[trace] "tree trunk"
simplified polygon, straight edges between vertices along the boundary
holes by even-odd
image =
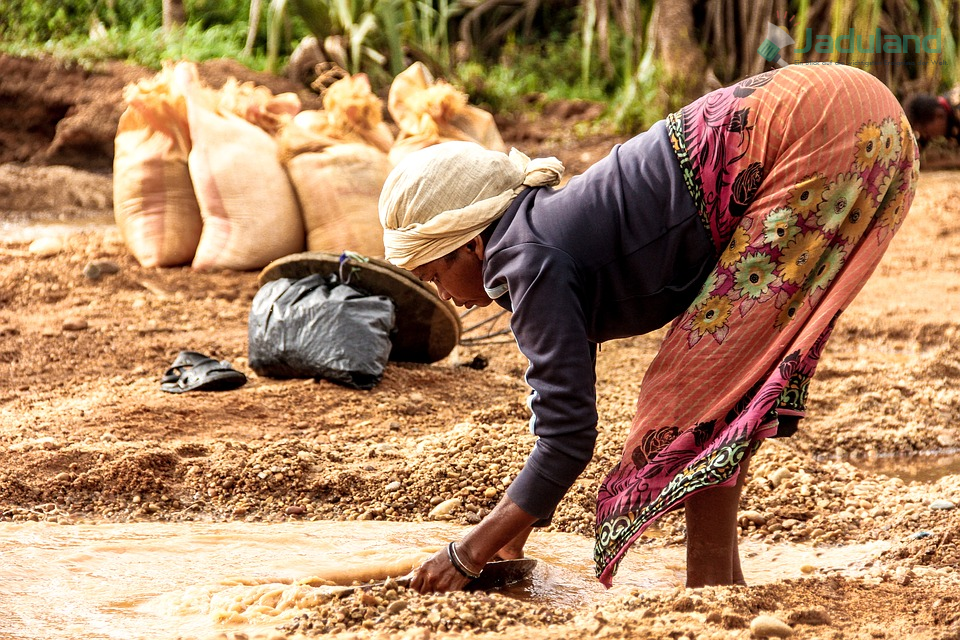
[[[186,22],[186,13],[183,0],[162,0],[162,22],[164,32],[169,32],[178,27],[183,26]]]
[[[249,15],[248,31],[244,49],[244,55],[248,56],[252,55],[255,42],[258,31],[261,14],[261,0],[251,0]]]
[[[659,0],[657,7],[658,12],[656,31],[657,46],[659,50],[668,85],[682,94],[685,102],[698,96],[703,85],[706,64],[704,55],[695,37],[693,10],[693,0]]]

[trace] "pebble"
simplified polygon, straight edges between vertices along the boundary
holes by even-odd
[[[462,503],[459,498],[451,498],[436,505],[429,513],[428,517],[432,519],[451,514],[450,513],[455,509],[460,507]]]
[[[71,317],[64,320],[61,328],[65,331],[82,331],[88,328],[89,324],[85,319],[77,317]]]
[[[745,511],[741,513],[740,518],[748,521],[759,527],[766,523],[767,519],[764,515],[757,511],[751,511]]]
[[[811,607],[792,611],[786,616],[790,624],[802,624],[812,626],[826,626],[832,624],[832,620],[827,610],[821,607]]]
[[[767,638],[771,637],[778,638],[786,638],[793,635],[793,629],[784,622],[775,617],[767,615],[760,615],[753,619],[750,624],[750,631],[752,635],[757,638]]]
[[[387,607],[387,614],[395,614],[406,609],[408,605],[408,601],[403,599],[398,600],[394,601]]]
[[[939,499],[934,501],[930,504],[930,508],[936,510],[951,510],[956,508],[956,504],[948,500],[943,499]]]
[[[283,510],[286,515],[303,515],[306,511],[305,507],[298,505],[290,505]]]
[[[793,476],[793,472],[784,467],[780,467],[771,473],[768,477],[768,479],[774,487],[777,487]]]
[[[937,436],[937,440],[938,444],[942,447],[948,448],[952,448],[957,446],[958,442],[957,438],[951,434],[941,434]]]
[[[42,237],[34,240],[28,247],[29,252],[39,257],[51,257],[59,253],[63,250],[63,241],[55,237]]]
[[[392,493],[400,490],[402,485],[399,481],[393,481],[387,485],[384,489],[386,493]]]
[[[120,272],[120,266],[115,262],[108,260],[96,260],[89,263],[89,265],[97,268],[102,275],[112,275]]]
[[[85,278],[96,281],[100,279],[102,275],[102,271],[100,270],[98,266],[91,262],[86,265],[83,270],[83,274]]]

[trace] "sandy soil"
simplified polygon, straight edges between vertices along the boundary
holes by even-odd
[[[129,254],[114,228],[72,233],[52,255],[31,252],[27,241],[0,240],[0,467],[0,521],[133,521],[339,519],[426,520],[433,505],[456,496],[462,504],[445,517],[465,525],[481,520],[520,467],[532,443],[526,428],[524,361],[512,343],[462,346],[445,361],[429,366],[391,363],[380,385],[366,393],[312,380],[284,381],[259,378],[246,366],[247,317],[257,286],[255,273],[197,274],[186,268],[146,271]],[[811,389],[810,415],[794,439],[764,443],[751,467],[741,511],[742,537],[774,545],[793,542],[824,546],[883,539],[890,547],[859,570],[840,575],[814,569],[804,578],[748,587],[638,592],[583,610],[542,610],[533,604],[480,594],[420,596],[407,592],[379,592],[326,603],[276,634],[282,638],[319,635],[425,638],[480,634],[493,638],[746,638],[775,632],[749,628],[762,613],[790,625],[796,638],[960,638],[960,473],[931,482],[909,482],[865,470],[850,460],[948,450],[960,447],[960,283],[960,180],[955,172],[924,172],[911,215],[876,274],[841,321]],[[94,73],[0,56],[1,215],[10,218],[55,213],[66,220],[111,215],[110,155],[121,87],[145,71],[116,65]],[[642,373],[656,350],[660,333],[604,345],[599,361],[600,438],[594,461],[562,504],[553,528],[591,536],[595,489],[620,452]],[[586,168],[615,138],[571,139],[568,118],[580,105],[531,122],[501,121],[506,139],[532,154],[545,149],[562,157],[574,173]],[[182,348],[229,360],[251,378],[243,388],[223,393],[164,394],[158,379]],[[683,545],[683,520],[671,514],[662,521],[661,535],[637,545]],[[119,268],[96,278],[89,265],[106,262]],[[220,73],[249,74],[224,62]]]

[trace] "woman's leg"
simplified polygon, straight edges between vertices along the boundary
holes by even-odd
[[[749,464],[749,457],[745,457],[740,464],[739,474],[735,485],[728,487],[713,487],[694,494],[685,503],[685,513],[687,532],[687,587],[698,587],[714,585],[746,584],[741,570],[738,546],[737,517],[739,502]]]

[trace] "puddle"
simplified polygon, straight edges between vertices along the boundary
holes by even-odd
[[[269,524],[231,523],[154,523],[63,525],[36,523],[0,523],[0,611],[0,638],[36,639],[149,638],[211,638],[223,633],[265,633],[290,620],[315,600],[324,580],[340,584],[402,574],[447,541],[460,536],[465,529],[443,523],[312,522]],[[592,540],[571,534],[539,533],[528,542],[528,553],[541,561],[531,580],[506,592],[511,596],[558,609],[588,605],[633,589],[673,588],[683,584],[684,554],[682,547],[651,549],[639,544],[624,560],[614,588],[606,592],[592,576]],[[826,571],[850,571],[887,548],[883,543],[835,548],[818,548],[781,544],[771,547],[748,541],[740,545],[747,581],[754,584],[801,576],[804,564]]]
[[[886,455],[866,460],[861,459],[848,461],[853,465],[865,471],[900,478],[906,482],[915,481],[925,483],[935,482],[944,476],[960,474],[960,450],[952,449],[916,455]]]

